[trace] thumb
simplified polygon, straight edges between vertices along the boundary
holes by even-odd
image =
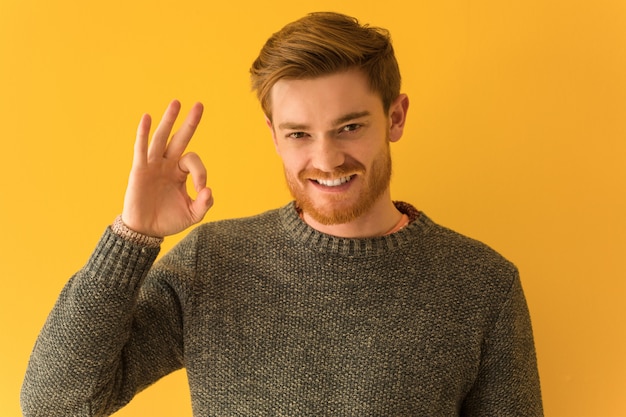
[[[191,210],[193,214],[195,223],[201,221],[208,211],[213,205],[214,201],[211,188],[206,187],[201,190],[198,193],[195,200],[191,203]]]

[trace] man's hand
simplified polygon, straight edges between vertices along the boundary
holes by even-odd
[[[183,154],[199,123],[203,112],[203,105],[197,102],[192,108],[180,129],[170,138],[171,131],[180,111],[181,105],[178,101],[172,101],[168,107],[149,144],[151,117],[147,114],[142,117],[138,127],[132,167],[125,196],[122,220],[130,229],[149,236],[162,237],[180,232],[192,225],[201,221],[213,203],[212,191],[206,186],[206,170],[198,155],[190,152]],[[191,175],[197,196],[194,201],[187,192],[186,183],[187,175]]]

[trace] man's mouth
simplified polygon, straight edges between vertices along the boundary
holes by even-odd
[[[316,179],[312,180],[314,181],[321,185],[328,187],[337,187],[350,181],[355,175],[349,175],[351,176],[347,176],[335,179]]]

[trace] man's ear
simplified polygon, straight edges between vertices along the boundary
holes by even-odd
[[[401,94],[391,103],[389,110],[389,119],[390,123],[389,134],[389,139],[392,143],[398,141],[402,136],[406,120],[409,104],[409,100],[407,94]]]

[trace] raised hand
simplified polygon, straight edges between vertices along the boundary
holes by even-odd
[[[134,158],[124,201],[122,219],[126,226],[135,231],[149,236],[162,237],[177,233],[202,220],[213,203],[212,191],[206,186],[206,169],[198,155],[192,152],[184,153],[187,146],[195,131],[202,116],[203,108],[202,103],[196,103],[191,109],[180,129],[170,138],[171,131],[181,109],[181,103],[175,100],[169,104],[149,144],[149,136],[152,118],[147,114],[143,116],[139,124],[134,149]],[[187,191],[186,180],[190,174],[197,194],[194,201]]]

